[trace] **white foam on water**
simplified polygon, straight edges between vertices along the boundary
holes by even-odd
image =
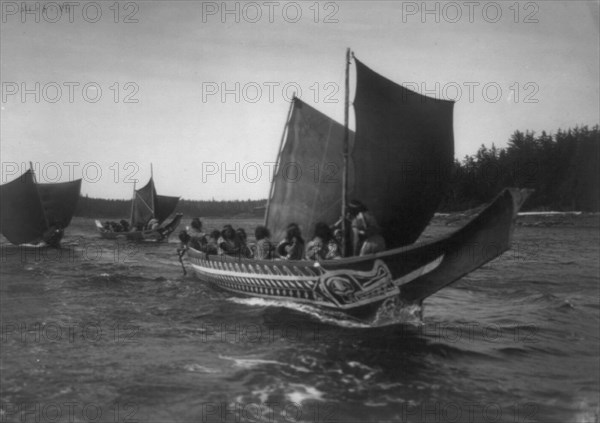
[[[214,369],[207,367],[194,363],[190,364],[188,364],[184,366],[184,370],[191,372],[199,372],[212,374],[219,373],[221,372],[218,369]]]
[[[241,358],[231,357],[219,355],[219,358],[233,361],[235,366],[247,369],[262,365],[273,364],[278,365],[283,367],[287,367],[303,373],[310,373],[310,370],[304,367],[281,362],[274,360],[269,360],[254,358]]]
[[[391,299],[383,304],[378,311],[374,319],[370,322],[359,322],[345,315],[341,312],[333,312],[316,307],[291,301],[287,301],[267,299],[253,297],[251,298],[244,298],[232,297],[227,299],[234,303],[257,307],[283,307],[307,314],[321,322],[347,328],[365,328],[382,327],[403,324],[408,324],[416,326],[421,326],[424,324],[422,320],[422,306],[415,304],[405,304],[395,298]]]
[[[600,418],[600,406],[596,405],[592,405],[587,399],[582,399],[584,400],[579,401],[577,408],[580,410],[575,416],[574,422],[579,423],[598,423]]]
[[[269,398],[271,391],[268,387],[265,387],[265,388],[252,391],[252,396],[257,397],[262,404],[266,403]]]
[[[381,327],[402,324],[408,324],[416,326],[420,326],[424,325],[422,319],[423,307],[417,304],[405,304],[397,298],[389,299],[381,306],[371,324],[372,327]]]
[[[283,307],[307,314],[324,323],[332,324],[349,328],[369,328],[371,325],[346,318],[341,315],[339,316],[332,316],[322,309],[315,307],[290,301],[273,300],[260,298],[240,298],[232,297],[227,300],[240,304],[251,306],[268,307]]]
[[[356,361],[349,361],[348,364],[351,368],[359,368],[363,370],[372,371],[373,369],[368,366]]]
[[[365,372],[364,376],[362,378],[363,380],[367,380],[371,378],[375,375],[381,371],[378,369],[374,369],[368,366],[356,361],[351,361],[347,364],[352,368],[357,368]]]
[[[241,358],[231,357],[219,355],[221,359],[233,361],[235,366],[247,369],[255,367],[261,365],[270,364],[274,364],[284,366],[287,364],[272,360],[268,360],[253,358]]]
[[[317,401],[325,401],[323,397],[325,393],[321,391],[312,386],[301,384],[290,384],[288,387],[294,390],[290,393],[286,393],[286,397],[293,403],[300,404],[304,401],[310,400]]]

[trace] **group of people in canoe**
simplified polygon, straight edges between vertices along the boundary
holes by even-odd
[[[304,240],[299,226],[292,222],[287,226],[284,238],[278,243],[272,242],[268,228],[259,225],[254,231],[255,241],[252,245],[248,243],[247,234],[243,228],[234,229],[230,224],[225,225],[221,231],[215,229],[209,233],[204,233],[202,223],[199,218],[194,218],[188,228],[180,232],[179,237],[181,243],[179,251],[182,255],[188,247],[213,255],[224,255],[261,260],[283,259],[288,260],[334,260],[342,257],[342,219],[331,226],[324,222],[316,222],[314,229],[313,236],[307,244]],[[365,205],[354,199],[347,206],[348,213],[346,218],[351,230],[351,248],[348,255],[364,255],[379,252],[385,250],[385,242],[375,218]]]
[[[103,227],[106,231],[117,232],[144,231],[142,230],[155,230],[159,228],[159,222],[156,218],[152,218],[145,224],[141,223],[135,226],[130,226],[129,222],[123,219],[118,222],[112,221],[106,221],[103,223]]]

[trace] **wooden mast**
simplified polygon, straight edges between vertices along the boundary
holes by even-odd
[[[348,48],[346,54],[345,87],[345,98],[344,121],[345,129],[344,129],[343,152],[343,162],[342,185],[342,205],[341,209],[342,219],[342,256],[345,257],[348,255],[347,247],[348,235],[348,230],[349,230],[346,218],[347,212],[348,171],[349,141],[349,71],[351,52],[350,48]]]
[[[30,169],[32,173],[33,182],[36,184],[37,184],[36,176],[35,173],[33,165],[33,164],[30,160]]]
[[[136,198],[136,184],[137,180],[134,179],[134,183],[132,199],[130,216],[130,222],[131,230],[135,230],[134,227],[134,206]]]
[[[34,167],[32,162],[30,160],[30,169],[32,173],[32,177],[35,188],[37,193],[38,199],[40,201],[40,205],[46,226],[46,229],[49,229],[50,227],[47,215],[43,205],[38,186],[37,178],[36,177]]]
[[[151,202],[152,218],[155,218],[155,200],[154,196],[155,192],[155,188],[153,178],[153,166],[151,162]]]

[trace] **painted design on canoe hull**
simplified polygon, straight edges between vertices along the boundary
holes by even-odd
[[[395,280],[390,270],[382,259],[370,259],[371,270],[342,269],[332,270],[326,269],[332,262],[315,263],[304,261],[293,262],[281,261],[255,261],[244,259],[237,260],[226,257],[208,257],[203,253],[193,250],[190,254],[193,268],[198,277],[211,283],[222,289],[239,294],[267,298],[288,300],[343,310],[350,310],[377,303],[400,293],[400,286],[433,270],[441,263],[443,255]]]
[[[264,261],[223,256],[210,256],[193,249],[189,249],[188,258],[198,278],[227,291],[240,295],[293,301],[341,311],[360,318],[372,317],[382,303],[387,299],[396,297],[403,304],[418,304],[431,295],[498,256],[510,247],[516,213],[529,194],[528,190],[509,188],[501,193],[466,225],[453,233],[430,242],[419,243],[367,256],[319,262],[274,260]]]

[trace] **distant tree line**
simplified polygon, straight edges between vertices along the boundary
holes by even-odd
[[[199,216],[204,217],[230,217],[243,215],[248,216],[262,216],[264,213],[264,207],[267,200],[243,200],[221,201],[210,200],[206,201],[199,201],[187,200],[181,199],[177,206],[175,212],[184,214],[184,216],[191,217]],[[95,217],[105,219],[129,219],[131,211],[131,200],[113,200],[90,198],[88,196],[80,198],[75,215],[85,217]]]
[[[181,200],[178,204],[176,211],[182,213],[186,216],[219,217],[229,217],[243,215],[251,215],[262,216],[264,215],[266,200],[252,200],[206,201]]]
[[[79,198],[76,211],[75,216],[100,218],[117,219],[129,218],[131,211],[131,200],[116,200],[106,199],[90,198],[87,196]]]
[[[531,131],[522,132],[517,131],[510,137],[507,148],[497,148],[492,144],[491,149],[482,145],[475,155],[467,156],[461,161],[455,160],[452,175],[447,185],[447,194],[442,204],[441,211],[452,211],[468,209],[490,200],[504,187],[533,188],[534,192],[525,204],[524,210],[566,210],[599,211],[600,175],[599,171],[600,155],[600,136],[599,125],[590,129],[586,126],[560,131],[551,136],[544,131],[538,135]]]
[[[600,211],[599,197],[600,189],[600,129],[596,124],[591,130],[586,126],[560,131],[553,135],[543,132],[538,135],[531,131],[522,132],[517,131],[510,137],[507,148],[497,148],[493,143],[490,149],[482,144],[476,154],[465,156],[462,161],[454,160],[451,177],[446,184],[446,194],[439,211],[448,212],[469,209],[489,201],[505,187],[531,188],[535,190],[525,205],[524,210],[567,210]],[[245,215],[263,216],[266,200],[259,200],[201,201],[181,200],[175,210],[187,216],[226,217]],[[131,200],[111,200],[82,197],[78,203],[77,216],[106,218],[112,219],[128,218],[131,210]]]

